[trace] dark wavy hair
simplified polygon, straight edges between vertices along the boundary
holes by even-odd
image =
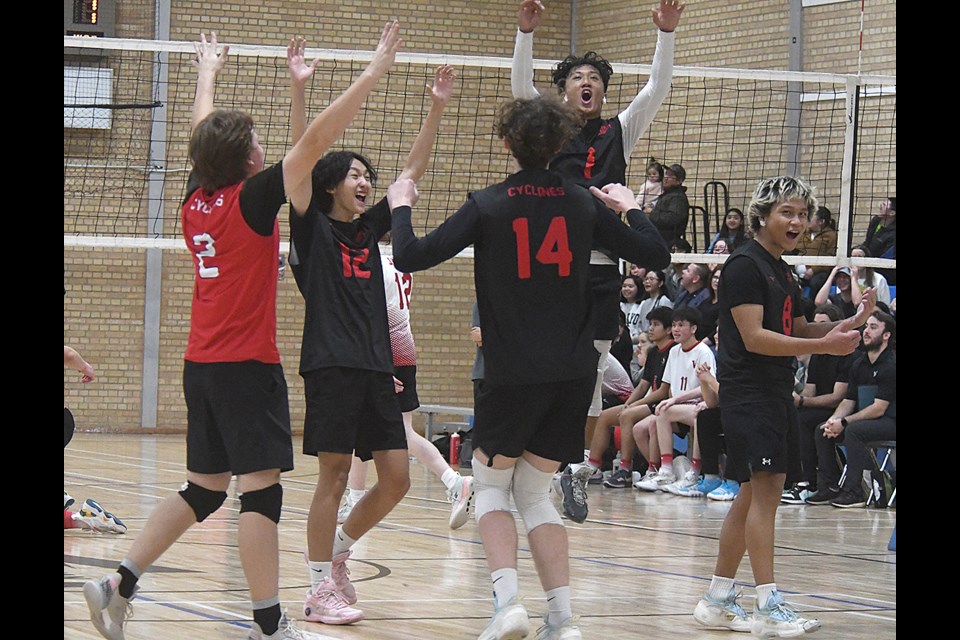
[[[242,182],[248,175],[248,159],[253,147],[253,119],[244,112],[233,110],[216,110],[203,119],[192,132],[188,150],[193,166],[194,176],[206,192],[212,192],[223,187]]]
[[[553,72],[553,82],[561,93],[565,90],[565,83],[568,76],[573,69],[585,65],[593,66],[598,72],[602,79],[605,92],[608,87],[609,80],[613,72],[613,67],[608,61],[594,51],[589,51],[580,57],[572,55],[568,56],[557,64]]]
[[[329,214],[333,207],[333,196],[327,190],[333,189],[347,177],[353,161],[357,160],[366,168],[370,175],[370,183],[376,185],[377,173],[368,159],[361,154],[350,151],[328,152],[314,167],[312,171],[312,180],[313,202],[323,214]]]
[[[579,131],[579,118],[571,108],[551,97],[540,97],[532,99],[517,99],[505,104],[500,108],[497,121],[496,132],[499,137],[506,140],[512,153],[523,169],[545,168],[549,162],[559,151],[565,143]]]

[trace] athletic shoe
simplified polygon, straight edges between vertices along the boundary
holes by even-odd
[[[774,590],[763,607],[755,607],[752,631],[753,635],[765,638],[791,638],[814,632],[820,628],[821,624],[819,620],[802,618],[794,608],[786,603],[779,591]]]
[[[649,474],[634,485],[638,489],[645,491],[661,491],[668,485],[676,481],[677,479],[672,469],[664,469],[662,468],[653,474]]]
[[[717,488],[707,494],[707,498],[710,499],[720,501],[733,501],[739,493],[740,489],[740,484],[735,481],[727,479],[722,482]]]
[[[610,488],[617,488],[622,489],[631,486],[633,474],[632,471],[624,469],[618,469],[611,474],[611,476],[603,480],[603,485]]]
[[[473,477],[467,476],[459,476],[452,488],[447,491],[448,498],[451,503],[451,513],[449,519],[449,527],[454,530],[460,528],[468,521],[472,511],[473,502],[475,490]]]
[[[355,588],[352,584],[349,577],[350,571],[346,564],[347,559],[352,555],[352,550],[345,551],[332,557],[331,574],[333,582],[342,598],[350,605],[357,603],[357,596]]]
[[[688,471],[692,469],[692,461],[686,456],[684,455],[674,456],[672,464],[674,475],[678,478],[682,478],[686,473]]]
[[[686,472],[683,476],[674,482],[663,487],[663,490],[674,495],[684,495],[682,492],[696,487],[699,479],[697,472],[692,469]]]
[[[806,504],[819,506],[829,504],[840,496],[840,492],[838,489],[830,487],[825,487],[820,489],[814,494],[806,498]]]
[[[563,513],[571,520],[577,523],[584,522],[588,514],[586,490],[587,479],[592,472],[591,468],[587,465],[578,468],[576,472],[570,473],[565,472],[561,477],[561,484]]]
[[[104,638],[111,640],[124,640],[123,626],[128,618],[132,617],[132,607],[129,602],[135,598],[136,592],[128,599],[121,596],[117,590],[122,577],[117,572],[103,576],[100,580],[86,582],[83,587],[83,593],[88,606],[92,623]]]
[[[328,636],[324,636],[300,629],[291,621],[287,617],[285,612],[281,617],[278,629],[274,634],[268,635],[263,634],[258,624],[253,623],[248,635],[248,640],[328,640]]]
[[[98,503],[91,499],[86,499],[78,513],[73,514],[73,520],[79,524],[83,529],[109,533],[124,534],[127,530],[126,525],[118,518],[114,515],[104,510]]]
[[[842,490],[839,496],[830,502],[830,505],[839,508],[851,508],[866,507],[866,501],[862,494],[852,491],[846,490]]]
[[[751,632],[753,624],[753,618],[745,612],[739,603],[741,594],[731,591],[727,598],[721,601],[712,599],[706,593],[701,599],[694,610],[694,618],[702,625],[710,629],[729,630],[740,632]]]
[[[648,481],[657,475],[657,471],[653,470],[652,468],[648,468],[644,474],[638,478],[636,476],[638,472],[634,472],[634,476],[633,487],[641,491],[640,484],[641,482]]]
[[[701,477],[694,486],[679,488],[672,493],[685,497],[695,497],[693,498],[703,497],[720,486],[723,483],[719,477],[709,479],[705,477]]]
[[[350,624],[362,620],[364,616],[362,611],[352,608],[339,590],[331,577],[327,577],[314,589],[308,590],[303,609],[305,619],[311,622],[321,622],[326,624],[337,625]]]
[[[68,509],[76,500],[71,496],[64,490],[64,510]]]
[[[574,616],[570,617],[559,626],[555,627],[549,624],[547,620],[547,616],[544,616],[544,624],[537,629],[537,633],[536,640],[582,640],[583,636],[578,625],[578,618]]]
[[[345,499],[344,504],[339,508],[337,516],[337,524],[341,524],[346,521],[355,505],[359,501],[353,501],[348,490]]]
[[[802,482],[796,484],[790,488],[783,491],[781,498],[781,503],[788,504],[804,504],[807,498],[815,494],[811,490],[810,492],[808,483]]]
[[[603,473],[600,469],[596,469],[592,474],[588,476],[587,483],[591,485],[597,485],[602,483],[604,479]]]
[[[477,640],[521,640],[529,634],[529,618],[526,610],[517,598],[513,598],[502,607],[497,608],[489,623],[480,635]]]

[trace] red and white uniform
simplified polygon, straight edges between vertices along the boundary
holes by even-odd
[[[697,366],[702,363],[707,363],[712,371],[716,371],[716,361],[712,350],[702,342],[698,342],[688,350],[684,350],[680,344],[676,344],[671,348],[662,381],[670,384],[670,390],[671,396],[677,396],[694,388],[699,388],[700,383],[696,373]]]
[[[393,363],[395,367],[416,366],[416,349],[410,323],[410,316],[409,309],[412,287],[412,275],[396,270],[392,257],[381,255],[385,296]]]

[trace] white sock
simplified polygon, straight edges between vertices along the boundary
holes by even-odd
[[[708,591],[708,595],[712,600],[721,601],[728,599],[729,595],[734,592],[734,578],[729,578],[713,575]]]
[[[550,590],[546,592],[548,608],[547,623],[554,627],[558,627],[572,616],[571,594],[569,585]]]
[[[717,474],[705,474],[705,478],[709,480],[719,480],[720,476]]]
[[[311,586],[314,591],[321,581],[322,582],[324,578],[332,575],[332,562],[315,562],[311,561],[308,562],[310,573]]]
[[[757,600],[757,606],[761,608],[765,608],[768,600],[774,591],[776,591],[777,587],[775,583],[768,583],[770,584],[758,585],[756,586]]]
[[[338,526],[335,535],[332,555],[336,556],[349,550],[356,542],[356,541],[345,534],[343,530],[342,526]]]
[[[455,484],[460,476],[460,474],[452,469],[448,467],[443,473],[440,478],[443,483],[448,490],[453,488]]]
[[[498,608],[504,605],[511,600],[517,597],[518,591],[518,574],[516,568],[503,568],[491,572],[491,578],[493,583],[495,602]]]
[[[348,502],[354,505],[365,495],[366,491],[365,489],[354,489],[350,488],[348,495]]]

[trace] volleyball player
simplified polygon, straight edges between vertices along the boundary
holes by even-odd
[[[675,32],[685,5],[678,0],[661,0],[652,11],[652,18],[659,31],[649,79],[627,108],[613,118],[601,118],[612,67],[609,62],[592,51],[580,56],[570,55],[557,65],[553,73],[553,81],[563,100],[574,108],[581,119],[581,126],[577,134],[562,147],[550,162],[550,169],[581,185],[589,187],[617,183],[626,184],[626,168],[634,147],[642,134],[648,127],[669,91],[672,74]],[[616,261],[608,254],[595,251],[591,258],[591,276],[595,310],[595,347],[600,353],[592,403],[587,413],[588,433],[602,411],[601,381],[607,353],[618,329],[617,317],[620,276]],[[529,98],[539,95],[533,84],[533,32],[541,23],[544,6],[541,0],[523,0],[520,5],[511,80],[514,98]],[[599,468],[599,461],[592,460],[577,467],[573,477],[564,477],[562,481],[565,515],[581,523],[587,516],[585,493],[587,478]]]
[[[303,608],[307,620],[329,624],[349,624],[363,619],[363,611],[353,607],[358,598],[346,565],[352,545],[391,511],[410,488],[408,452],[400,406],[395,391],[383,277],[378,241],[390,228],[390,211],[386,198],[367,209],[377,175],[369,160],[357,152],[340,151],[327,154],[315,165],[307,199],[292,202],[290,218],[292,240],[290,263],[306,305],[300,367],[306,394],[304,453],[318,458],[319,475],[307,522],[307,551],[311,583]],[[443,110],[451,97],[455,74],[450,66],[437,68],[430,91],[431,106],[399,177],[417,180],[425,173]],[[341,526],[337,526],[338,509],[354,453],[362,460],[374,459],[379,481],[357,503]],[[302,47],[299,61],[291,60],[293,103],[291,126],[294,140],[298,140],[305,117],[302,79],[313,73],[302,61]]]
[[[582,638],[571,611],[567,534],[548,494],[552,478],[560,463],[580,454],[583,436],[583,417],[591,400],[597,358],[590,321],[589,262],[594,241],[633,262],[661,269],[669,260],[668,248],[637,206],[630,190],[618,184],[591,191],[618,212],[626,212],[634,230],[624,224],[586,190],[545,166],[578,127],[574,112],[553,99],[514,100],[501,110],[497,131],[521,169],[501,183],[473,192],[464,206],[435,230],[418,241],[411,230],[411,207],[418,199],[414,182],[400,179],[387,191],[393,213],[394,258],[398,269],[409,272],[426,269],[452,257],[472,243],[475,253],[475,279],[484,340],[485,378],[476,403],[473,468],[476,485],[476,515],[494,588],[495,616],[480,636],[481,640],[524,637],[529,631],[528,613],[518,600],[517,531],[510,509],[511,494],[527,530],[531,551],[550,608],[538,637],[552,640]]]
[[[793,250],[818,206],[811,187],[799,178],[779,177],[760,181],[747,210],[755,237],[737,249],[725,263],[720,282],[719,369],[721,420],[727,446],[727,476],[741,482],[741,489],[728,512],[721,531],[716,569],[708,590],[697,606],[694,615],[702,625],[742,631],[750,629],[760,637],[795,637],[819,629],[819,620],[803,618],[783,600],[774,579],[774,546],[776,513],[786,476],[799,477],[797,416],[792,397],[794,379],[792,356],[817,353],[844,355],[857,348],[861,337],[855,329],[867,320],[875,304],[875,293],[869,288],[855,317],[835,323],[807,323],[802,312],[799,288],[781,254]],[[733,580],[745,552],[749,553],[757,594],[753,621],[738,604]]]
[[[226,61],[228,47],[219,52],[215,36],[196,44],[198,82],[192,118],[193,131],[189,147],[193,169],[182,211],[183,233],[196,265],[190,332],[184,365],[184,393],[188,409],[187,480],[181,491],[158,504],[117,572],[83,585],[94,626],[106,639],[123,640],[125,624],[140,575],[193,524],[204,520],[224,503],[232,475],[236,475],[240,501],[238,545],[240,561],[250,589],[254,621],[249,640],[319,640],[320,636],[300,630],[281,613],[278,591],[279,550],[277,528],[282,505],[281,471],[293,469],[293,459],[286,385],[276,344],[276,289],[279,248],[278,210],[289,196],[295,207],[309,203],[311,170],[328,146],[342,134],[371,90],[391,66],[400,43],[397,23],[385,26],[373,58],[360,77],[307,127],[304,136],[280,162],[264,171],[264,154],[250,116],[237,111],[214,110],[215,80]]]

